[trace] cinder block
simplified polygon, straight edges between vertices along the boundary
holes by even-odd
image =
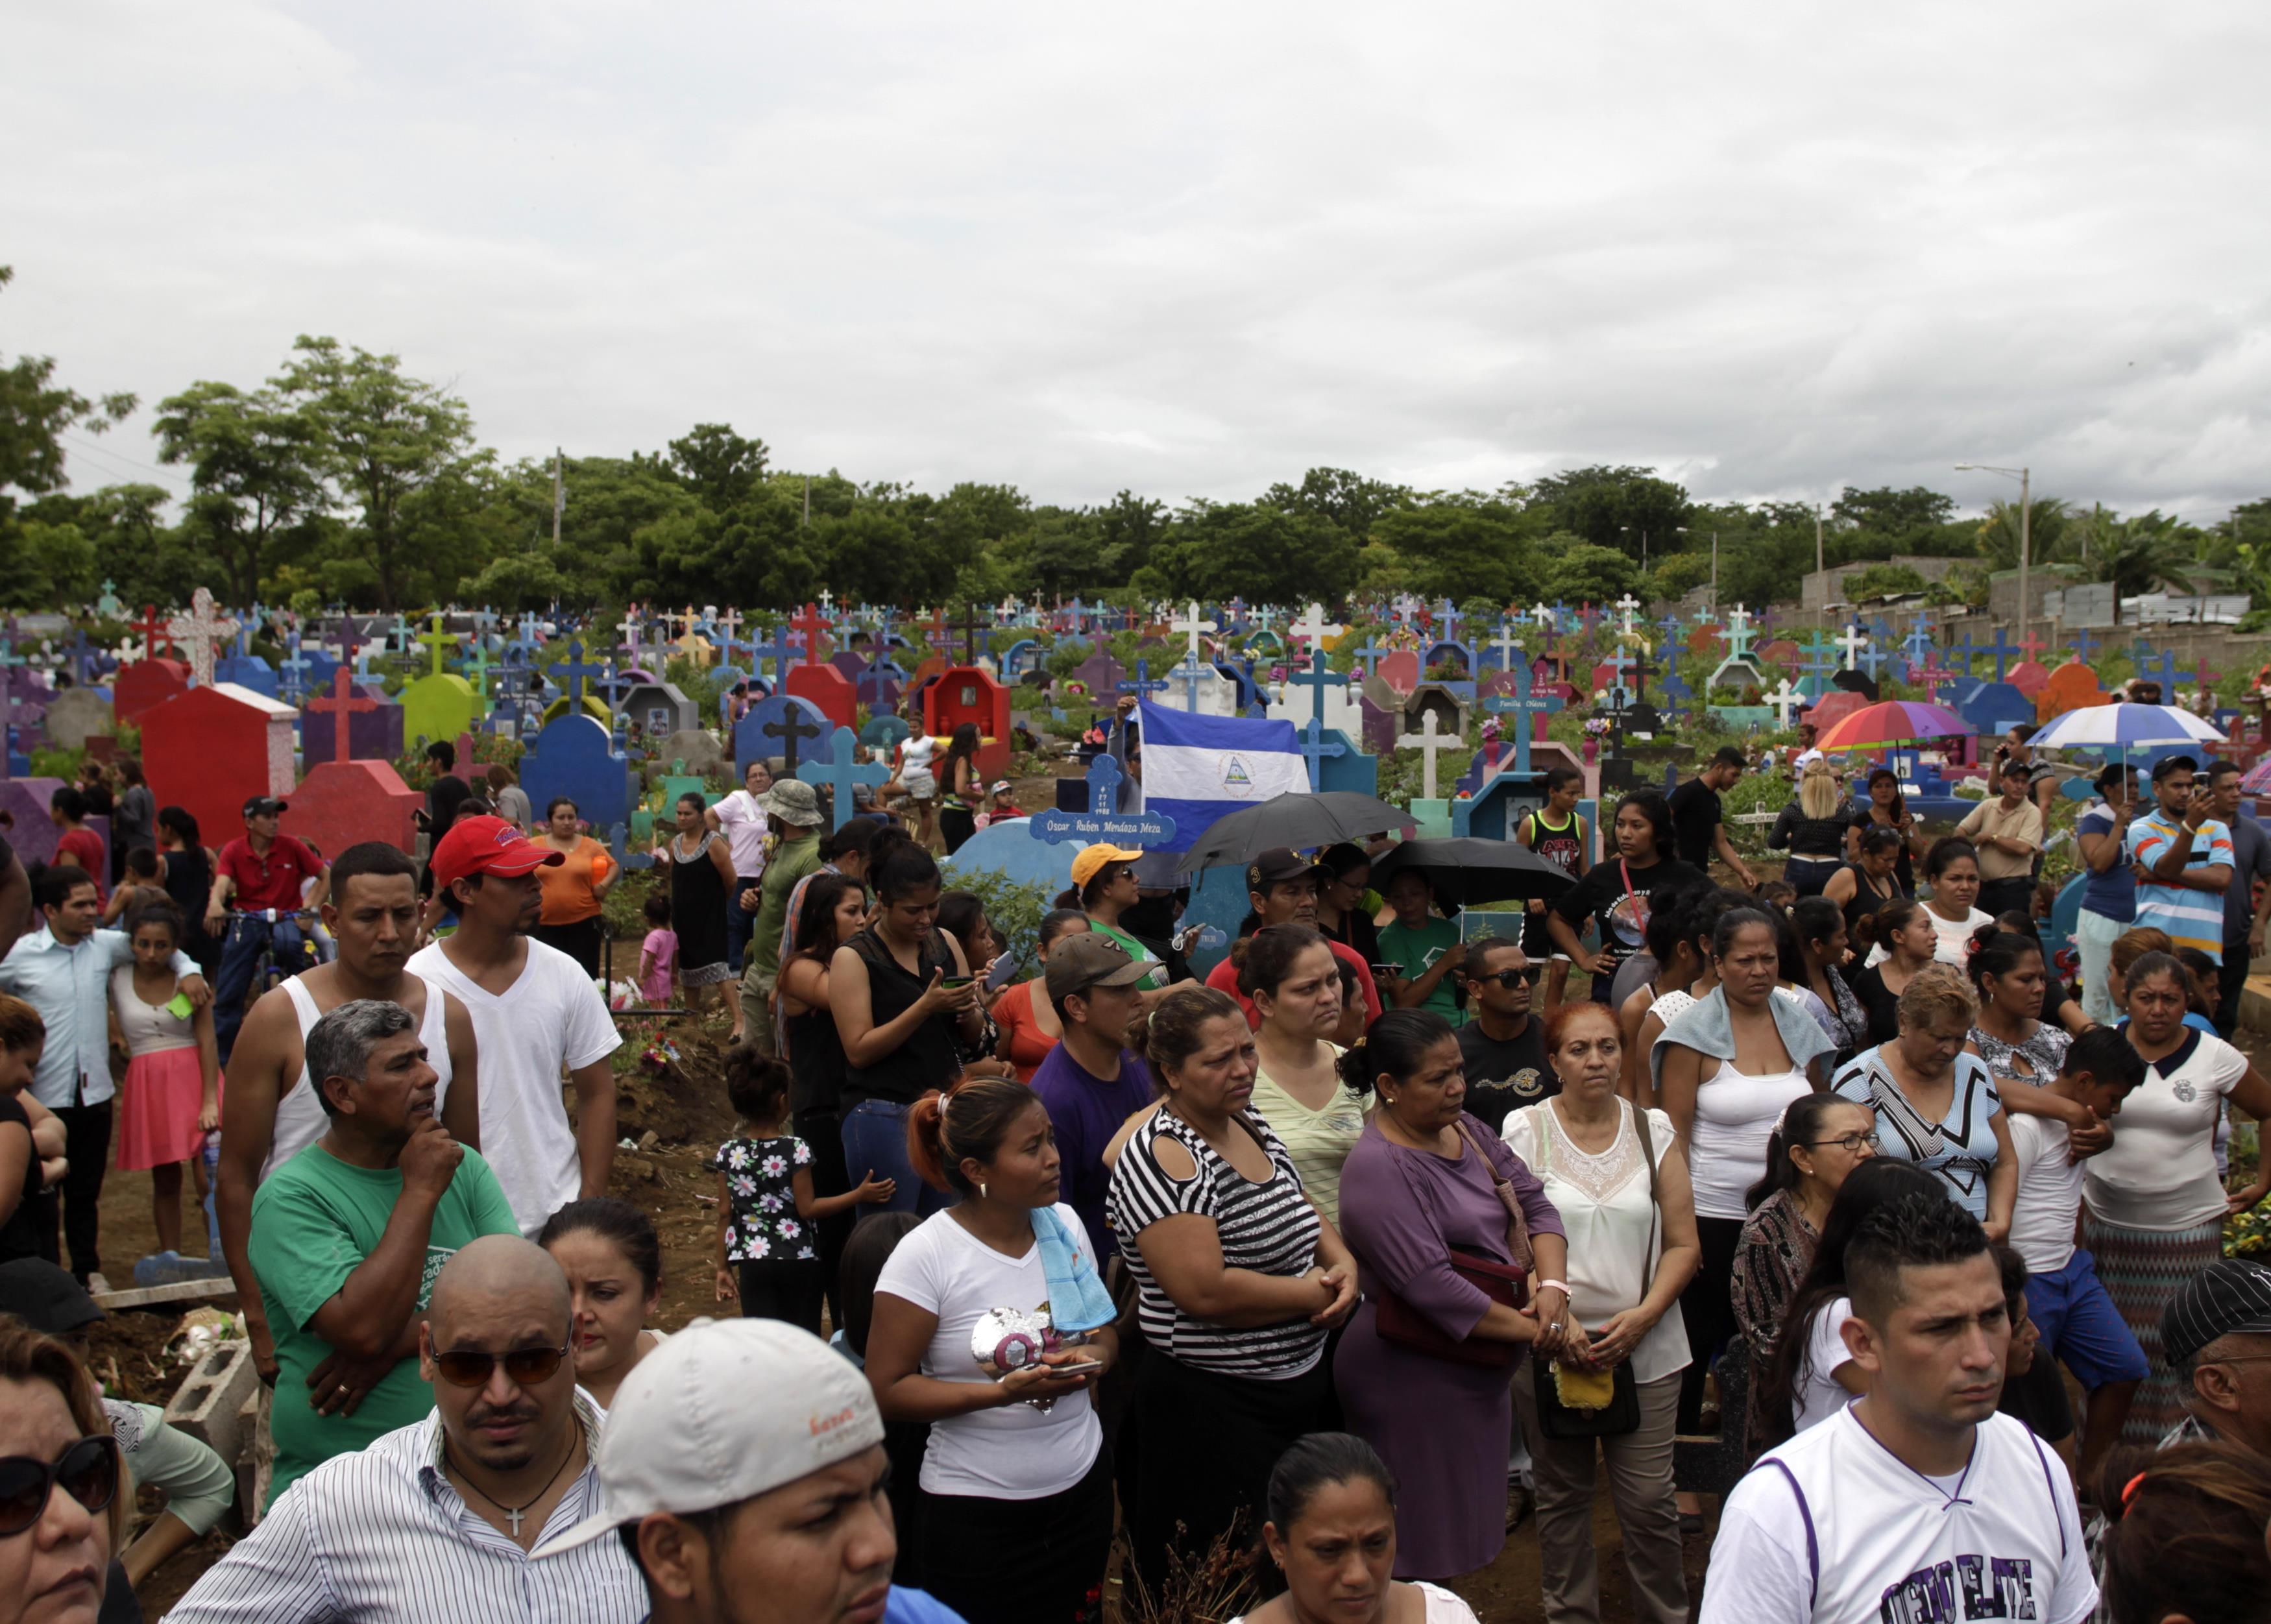
[[[200,1360],[176,1392],[165,1412],[165,1421],[205,1443],[227,1463],[237,1460],[246,1436],[242,1419],[246,1402],[259,1385],[249,1341],[233,1340],[218,1344]]]

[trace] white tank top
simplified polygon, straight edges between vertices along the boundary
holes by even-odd
[[[272,1148],[259,1174],[262,1182],[299,1151],[323,1136],[329,1121],[310,1077],[305,1058],[306,1038],[322,1013],[298,976],[281,983],[297,1014],[302,1045],[302,1062],[295,1084],[279,1099],[272,1138]],[[425,987],[425,1005],[419,1036],[428,1051],[428,1061],[438,1075],[436,1109],[440,1110],[453,1073],[446,1032],[445,997],[443,989],[432,981],[413,975]]]
[[[1790,1102],[1813,1091],[1809,1076],[1802,1069],[1763,1076],[1744,1074],[1727,1060],[1697,1091],[1691,1135],[1691,1177],[1695,1212],[1701,1217],[1740,1220],[1746,1216],[1744,1195],[1765,1171],[1765,1153],[1770,1135]]]

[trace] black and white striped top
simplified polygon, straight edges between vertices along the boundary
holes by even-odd
[[[1190,1125],[1162,1108],[1132,1136],[1114,1167],[1106,1201],[1106,1219],[1120,1240],[1122,1255],[1138,1286],[1140,1324],[1149,1345],[1197,1369],[1252,1379],[1284,1379],[1304,1374],[1320,1359],[1328,1333],[1303,1315],[1271,1326],[1232,1328],[1195,1318],[1176,1306],[1155,1280],[1142,1256],[1142,1232],[1161,1219],[1188,1213],[1214,1219],[1225,1266],[1278,1276],[1299,1277],[1314,1266],[1322,1222],[1307,1199],[1289,1151],[1268,1125],[1248,1115],[1240,1120],[1253,1131],[1271,1162],[1274,1177],[1263,1184],[1252,1183],[1221,1158]],[[1157,1141],[1169,1136],[1184,1145],[1197,1169],[1195,1178],[1180,1181],[1168,1178],[1157,1161]]]

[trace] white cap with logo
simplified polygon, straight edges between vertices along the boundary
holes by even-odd
[[[884,1428],[869,1382],[849,1361],[812,1334],[779,1321],[737,1319],[702,1322],[668,1337],[624,1379],[597,1449],[603,1509],[534,1551],[537,1559],[577,1547],[653,1513],[690,1514],[744,1501],[838,1463],[883,1441]]]

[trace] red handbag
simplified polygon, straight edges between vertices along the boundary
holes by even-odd
[[[1383,1339],[1440,1359],[1484,1368],[1512,1368],[1527,1345],[1489,1338],[1455,1340],[1384,1285],[1377,1292],[1375,1329]],[[1461,1123],[1457,1129],[1471,1153],[1481,1158],[1509,1215],[1508,1251],[1516,1261],[1506,1263],[1455,1248],[1449,1248],[1448,1263],[1454,1273],[1485,1292],[1493,1302],[1519,1309],[1526,1306],[1531,1255],[1525,1222],[1512,1188]]]

